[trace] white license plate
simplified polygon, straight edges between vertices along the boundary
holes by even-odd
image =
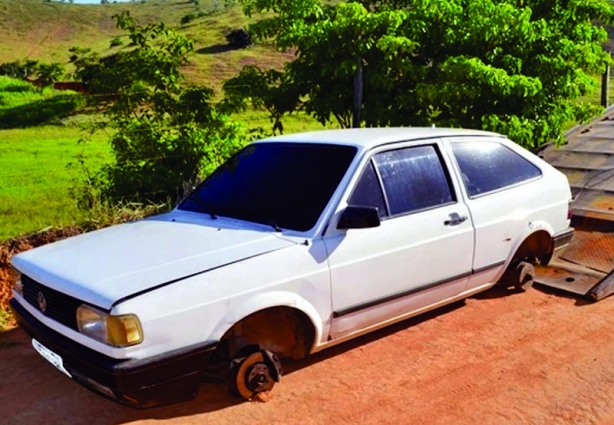
[[[62,358],[58,355],[44,346],[39,342],[35,339],[32,339],[32,344],[34,349],[45,359],[54,366],[60,371],[69,377],[72,378],[71,374],[64,367]]]

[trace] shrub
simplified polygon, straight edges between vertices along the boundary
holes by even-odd
[[[252,42],[251,34],[247,30],[243,29],[234,29],[230,33],[226,35],[226,39],[229,45],[235,48],[244,48],[250,46]]]
[[[197,15],[193,13],[191,13],[186,15],[185,15],[181,18],[180,23],[183,25],[185,25],[197,18]]]
[[[109,128],[112,135],[109,141],[114,155],[114,162],[102,168],[100,173],[84,175],[84,190],[77,194],[81,204],[92,207],[99,198],[112,203],[133,201],[164,202],[181,198],[188,189],[250,140],[243,126],[232,122],[211,102],[214,94],[212,89],[205,87],[186,87],[180,84],[184,78],[180,70],[193,48],[193,41],[162,24],[139,25],[125,12],[115,16],[119,28],[127,31],[136,48],[101,58],[86,50],[73,49],[77,76],[95,68],[95,83],[115,94],[107,106],[104,122],[99,123],[99,127]]]
[[[110,47],[117,47],[123,45],[123,40],[122,42],[121,37],[118,36],[118,37],[113,38],[110,43]]]

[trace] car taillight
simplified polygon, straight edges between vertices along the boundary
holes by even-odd
[[[574,201],[570,200],[568,204],[568,211],[567,216],[568,220],[571,220],[573,216],[572,203]]]

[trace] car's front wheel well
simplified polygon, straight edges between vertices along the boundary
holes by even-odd
[[[227,345],[231,358],[242,348],[250,344],[258,344],[261,348],[272,352],[281,357],[286,357],[297,359],[304,357],[310,352],[315,339],[316,330],[311,320],[304,312],[294,308],[282,306],[264,309],[249,315],[232,326],[223,336],[222,341]]]

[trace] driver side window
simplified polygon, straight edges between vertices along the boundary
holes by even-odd
[[[349,204],[356,206],[372,206],[378,208],[378,211],[380,218],[385,217],[388,215],[386,206],[381,186],[372,161],[369,162],[362,173],[359,180],[356,185],[352,194],[349,199]]]

